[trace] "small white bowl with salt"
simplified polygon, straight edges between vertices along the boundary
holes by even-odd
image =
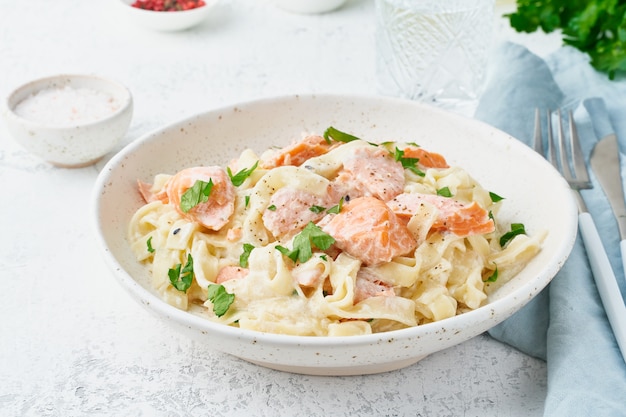
[[[54,165],[67,168],[76,168],[92,165],[113,149],[125,135],[131,122],[133,110],[133,99],[128,89],[119,83],[94,75],[57,75],[31,81],[15,89],[7,98],[4,103],[3,115],[10,133],[25,149]]]

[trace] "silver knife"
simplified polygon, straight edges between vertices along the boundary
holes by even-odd
[[[604,192],[607,196],[618,224],[620,236],[620,247],[623,267],[626,272],[626,206],[620,169],[620,158],[618,142],[603,99],[599,98],[584,99],[584,105],[590,115],[596,135],[600,140],[595,144],[590,157],[590,164]],[[606,313],[623,356],[626,362],[626,307],[615,276],[607,259],[602,265],[592,265],[592,268],[606,269],[602,276],[612,276],[613,279],[596,279],[596,285],[600,294]],[[602,245],[598,235],[597,245]]]
[[[584,104],[591,117],[594,129],[599,140],[593,150],[590,159],[590,163],[604,191],[607,196],[617,221],[620,235],[623,244],[626,238],[626,206],[621,176],[619,148],[617,138],[609,118],[609,114],[605,106],[604,100],[600,98],[592,98],[584,101]]]

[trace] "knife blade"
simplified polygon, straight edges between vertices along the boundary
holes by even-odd
[[[594,98],[585,100],[584,104],[586,108],[591,116],[594,129],[599,140],[594,147],[590,159],[590,164],[601,186],[609,201],[616,219],[621,239],[623,244],[626,237],[626,206],[621,175],[619,147],[617,137],[613,129],[603,100],[598,98]]]

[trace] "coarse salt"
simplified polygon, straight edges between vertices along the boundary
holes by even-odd
[[[64,127],[94,122],[107,117],[117,111],[121,106],[121,102],[109,94],[89,88],[74,88],[70,86],[43,89],[30,95],[16,106],[14,110],[17,115],[29,120],[53,126]]]

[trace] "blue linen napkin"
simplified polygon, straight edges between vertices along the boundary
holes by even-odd
[[[544,412],[545,416],[626,416],[626,366],[613,335],[596,288],[582,241],[578,238],[569,259],[547,288],[516,314],[491,330],[489,334],[496,339],[509,344],[530,355],[546,360],[548,373],[548,389]],[[620,140],[621,149],[626,149],[626,118],[619,117],[626,109],[626,81],[610,81],[591,67],[586,56],[573,48],[564,47],[543,60],[520,45],[508,42],[497,47],[487,87],[474,116],[529,144],[532,139],[535,108],[547,109],[568,108],[573,110],[585,154],[588,156],[596,140],[589,116],[580,101],[592,97],[599,97],[605,101]],[[618,234],[615,220],[607,200],[592,173],[594,189],[582,192],[596,223],[623,293],[626,294],[626,285],[620,259]],[[626,176],[622,162],[622,176]]]

